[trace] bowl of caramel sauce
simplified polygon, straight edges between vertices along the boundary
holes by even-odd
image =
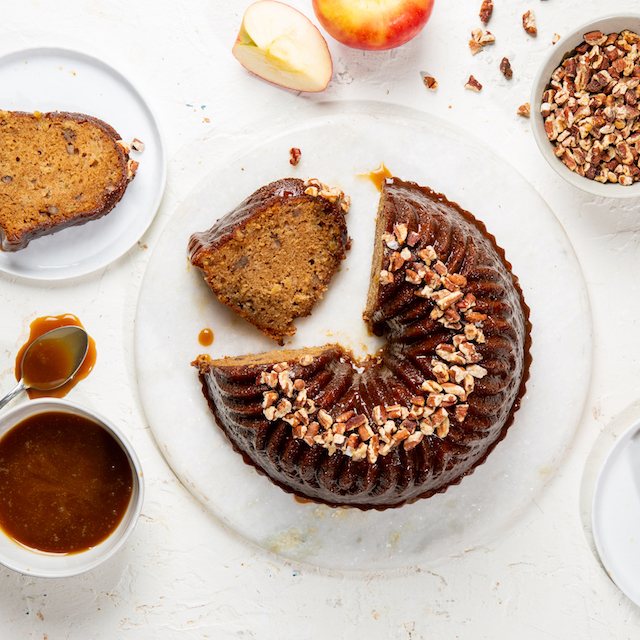
[[[0,413],[0,563],[21,573],[42,577],[67,577],[90,571],[110,558],[120,549],[135,526],[142,507],[144,488],[141,465],[131,445],[115,425],[92,411],[67,401],[54,398],[42,398],[22,404],[10,411]]]

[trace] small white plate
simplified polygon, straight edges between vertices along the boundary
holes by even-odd
[[[593,497],[592,514],[593,535],[598,553],[607,572],[615,583],[627,597],[640,607],[640,420],[632,425],[617,441],[606,458],[597,479]]]
[[[144,153],[131,152],[131,157],[140,163],[135,179],[130,183],[123,198],[109,214],[100,219],[81,226],[69,228],[33,241],[25,249],[15,252],[0,252],[0,270],[28,278],[44,280],[59,280],[87,274],[103,267],[120,257],[136,243],[148,228],[158,209],[164,190],[166,178],[166,161],[163,140],[157,121],[149,106],[135,87],[120,73],[101,61],[83,53],[59,48],[35,48],[12,53],[0,58],[0,84],[2,91],[0,109],[31,112],[66,111],[92,115],[110,124],[127,143],[136,138],[145,143]]]

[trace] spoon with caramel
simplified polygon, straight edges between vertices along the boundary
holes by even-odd
[[[48,331],[36,339],[25,351],[21,364],[21,378],[16,386],[5,397],[0,400],[0,409],[4,406],[14,397],[24,390],[31,388],[46,391],[56,389],[64,384],[75,375],[86,357],[89,345],[89,338],[85,330],[81,327],[73,325],[67,325]]]

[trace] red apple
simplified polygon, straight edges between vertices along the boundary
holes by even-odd
[[[256,75],[275,84],[298,91],[319,92],[326,88],[332,74],[332,61],[326,42],[317,27],[304,15],[290,6],[274,0],[261,0],[249,6],[245,13],[232,53],[244,67]]]
[[[430,17],[433,8],[434,0],[313,0],[313,8],[318,19],[326,31],[338,41],[352,48],[371,50],[384,50],[397,47],[409,41],[421,31]]]

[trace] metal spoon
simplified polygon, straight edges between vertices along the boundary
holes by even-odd
[[[89,339],[85,330],[81,327],[73,325],[68,325],[51,330],[36,339],[26,350],[21,361],[21,378],[17,385],[0,401],[0,409],[6,405],[9,401],[21,392],[30,388],[47,391],[59,388],[74,376],[84,361],[89,347]],[[31,380],[25,374],[25,364],[30,365],[27,369],[32,369],[37,362],[33,362],[33,358],[37,357],[37,351],[47,347],[47,346],[56,347],[59,353],[67,356],[68,362],[63,371],[63,375],[52,379],[38,380]]]

